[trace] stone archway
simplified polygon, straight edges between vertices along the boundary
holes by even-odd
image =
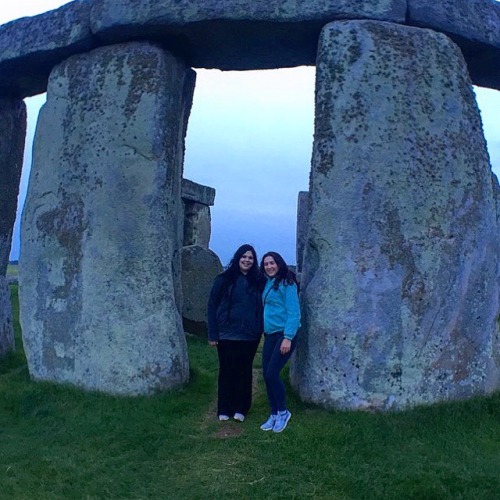
[[[187,361],[175,296],[180,237],[182,149],[194,82],[190,67],[245,69],[317,64],[316,126],[306,242],[303,264],[305,329],[292,374],[302,398],[342,408],[396,408],[489,392],[500,387],[498,333],[497,186],[492,182],[477,109],[470,90],[471,82],[500,88],[500,74],[489,62],[499,59],[498,4],[485,0],[449,4],[446,14],[428,0],[339,2],[323,6],[277,1],[258,6],[204,1],[186,8],[168,0],[154,6],[149,2],[96,0],[73,3],[35,19],[39,30],[28,29],[32,21],[20,20],[0,29],[0,45],[6,48],[0,59],[0,94],[14,100],[43,91],[50,73],[49,98],[41,118],[24,223],[20,275],[22,319],[30,372],[36,378],[64,381],[99,390],[136,394],[182,383],[187,378]],[[138,297],[134,285],[151,279],[151,291]],[[96,209],[109,217],[95,217]]]

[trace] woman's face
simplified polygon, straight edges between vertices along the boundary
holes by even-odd
[[[249,272],[252,267],[254,263],[254,258],[252,252],[249,250],[242,255],[239,261],[239,266],[241,273],[245,275]]]
[[[278,272],[279,268],[274,259],[272,256],[266,256],[264,260],[264,270],[267,276],[271,278],[275,277]]]

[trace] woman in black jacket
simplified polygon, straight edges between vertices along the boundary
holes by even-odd
[[[265,281],[260,272],[256,253],[252,245],[244,244],[236,251],[226,271],[216,277],[208,300],[208,341],[211,346],[217,347],[219,362],[218,391],[218,416],[220,421],[225,421],[232,417],[238,421],[243,421],[251,406],[252,390],[252,366],[263,329],[261,294]]]

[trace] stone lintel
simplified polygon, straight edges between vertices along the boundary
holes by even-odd
[[[408,11],[407,24],[419,27],[428,28],[445,34],[451,38],[461,49],[468,66],[469,72],[474,83],[479,86],[500,89],[500,3],[493,0],[442,0],[438,2],[431,0],[408,0]]]
[[[22,98],[42,93],[46,91],[49,74],[54,66],[74,54],[85,52],[97,46],[90,29],[90,12],[91,2],[84,0],[75,0],[57,9],[32,17],[25,17],[0,26],[0,94]]]
[[[182,180],[181,195],[182,199],[186,202],[194,202],[209,206],[213,206],[216,192],[214,188],[199,184],[187,179],[183,178]]]
[[[429,28],[449,35],[462,49],[474,84],[500,90],[500,71],[496,63],[500,58],[499,28],[500,4],[492,0],[446,0],[442,2],[427,0],[368,0],[362,1],[334,0],[327,2],[300,0],[293,2],[282,0],[165,0],[154,2],[147,0],[75,0],[60,8],[35,17],[19,19],[0,27],[0,93],[20,98],[45,92],[48,75],[53,67],[71,55],[104,45],[139,39],[155,41],[183,58],[189,66],[233,70],[265,69],[315,64],[318,39],[321,28],[332,21],[372,19]]]

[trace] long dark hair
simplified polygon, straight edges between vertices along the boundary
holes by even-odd
[[[254,287],[258,289],[262,280],[261,273],[258,264],[257,254],[253,246],[249,244],[243,244],[237,249],[225,271],[221,275],[225,280],[227,285],[230,285],[234,284],[241,273],[239,265],[240,258],[248,251],[251,252],[254,258],[254,263],[246,275],[250,286]]]
[[[275,277],[275,280],[273,286],[274,289],[278,289],[282,282],[285,286],[287,285],[298,284],[295,273],[291,271],[282,256],[278,252],[270,251],[263,255],[261,262],[260,267],[261,272],[265,274],[264,265],[264,261],[266,257],[272,257],[276,263],[278,267],[278,271]]]

